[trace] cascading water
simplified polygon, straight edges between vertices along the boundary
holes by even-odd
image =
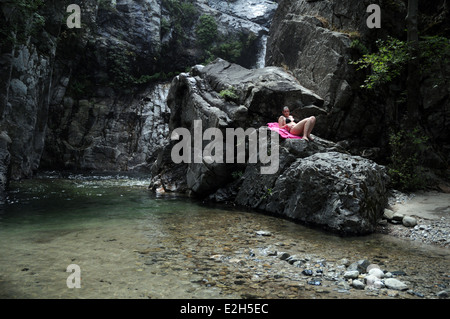
[[[258,49],[259,49],[257,56],[257,59],[255,68],[259,69],[260,68],[264,68],[265,66],[266,49],[267,45],[267,41],[268,37],[267,35],[262,35],[259,41]]]
[[[249,21],[259,27],[254,30],[259,29],[258,44],[255,63],[253,68],[263,68],[265,65],[266,48],[269,29],[273,16],[278,5],[276,2],[266,0],[262,1],[239,0],[231,2],[229,1],[219,1],[211,0],[207,2],[211,7],[231,16]]]

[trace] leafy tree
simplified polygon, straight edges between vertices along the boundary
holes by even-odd
[[[351,64],[358,65],[357,70],[369,68],[372,72],[367,76],[362,88],[372,89],[378,86],[392,81],[405,72],[409,62],[412,60],[417,60],[419,66],[413,71],[419,75],[429,72],[438,65],[446,66],[450,61],[450,42],[448,38],[437,36],[430,36],[426,37],[421,37],[417,44],[417,57],[412,54],[410,48],[410,43],[389,36],[386,40],[377,40],[378,51],[374,53],[370,53],[364,54],[358,61],[350,61]],[[438,85],[449,80],[449,76],[443,71],[436,80]]]
[[[407,43],[392,37],[389,37],[385,40],[379,40],[376,42],[379,52],[364,54],[363,57],[356,61],[350,61],[351,64],[358,65],[358,70],[369,68],[371,69],[371,73],[367,77],[362,86],[364,88],[371,89],[382,84],[390,82],[402,73],[410,57]]]
[[[215,41],[218,35],[218,31],[217,24],[214,17],[204,14],[200,18],[196,30],[197,39],[201,45],[206,48],[211,46]]]

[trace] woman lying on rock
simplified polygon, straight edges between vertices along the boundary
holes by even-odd
[[[289,107],[285,106],[282,111],[283,115],[280,116],[278,120],[279,128],[282,129],[286,129],[290,133],[298,136],[302,136],[302,139],[309,140],[313,141],[314,140],[310,135],[311,132],[315,124],[316,120],[314,116],[303,119],[296,123],[294,119],[290,113]]]

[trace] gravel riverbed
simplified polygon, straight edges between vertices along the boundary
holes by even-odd
[[[434,192],[430,193],[430,202],[426,208],[431,214],[423,211],[424,208],[419,205],[415,208],[407,210],[407,215],[401,212],[397,214],[396,210],[403,211],[398,208],[417,199],[417,194],[408,194],[397,191],[393,191],[388,204],[389,208],[385,212],[384,218],[379,222],[377,232],[426,244],[449,248],[450,246],[450,194]],[[433,197],[443,196],[443,202],[437,202],[433,205]]]

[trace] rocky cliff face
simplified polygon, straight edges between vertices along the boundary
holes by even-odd
[[[232,56],[249,66],[256,65],[256,54],[261,38],[268,33],[268,25],[276,7],[275,3],[267,1],[259,11],[252,10],[254,5],[245,5],[243,0],[222,8],[219,2],[194,1],[148,0],[107,0],[69,1],[80,5],[82,25],[81,29],[68,29],[65,24],[68,1],[53,0],[38,6],[2,3],[2,19],[7,22],[1,31],[15,39],[10,42],[1,42],[1,129],[9,135],[12,141],[9,147],[11,178],[31,177],[37,169],[148,170],[155,157],[155,151],[167,133],[168,109],[165,102],[168,86],[163,80],[170,80],[174,74],[207,58],[204,48],[198,43],[196,31],[200,15],[212,16],[217,26],[217,40],[238,39],[244,41],[246,46]],[[45,24],[34,23],[33,17],[35,13]],[[221,52],[227,48],[218,42]],[[27,28],[20,28],[25,23]]]
[[[38,12],[31,2],[12,3],[2,2],[0,14],[2,21],[1,31],[2,35],[0,50],[0,127],[11,140],[9,147],[10,157],[10,165],[9,170],[11,178],[31,177],[33,171],[39,167],[39,163],[44,147],[49,105],[51,93],[53,70],[55,59],[55,51],[59,27],[63,14],[61,3],[57,1],[49,1],[46,7]],[[42,28],[43,15],[47,15],[46,28]]]
[[[404,1],[369,1],[349,0],[341,1],[325,0],[319,1],[297,0],[281,1],[271,27],[265,64],[283,67],[291,72],[304,86],[320,95],[325,101],[324,108],[328,114],[325,125],[317,130],[319,135],[348,145],[354,154],[372,154],[373,159],[381,160],[385,155],[379,150],[388,150],[389,129],[398,127],[399,115],[404,107],[399,103],[400,97],[405,89],[405,82],[402,78],[383,89],[377,92],[360,89],[366,74],[356,71],[349,61],[358,59],[361,55],[358,46],[363,45],[369,50],[376,51],[375,43],[377,39],[384,39],[388,35],[402,39],[406,38],[405,29],[406,6]],[[420,81],[423,92],[421,104],[424,105],[421,124],[430,134],[435,144],[440,150],[430,157],[428,162],[438,163],[437,167],[445,168],[448,155],[448,147],[442,147],[449,135],[448,110],[450,91],[442,86],[438,88],[430,84],[430,75],[425,74]],[[437,1],[434,5],[433,13],[423,5],[421,9],[420,28],[425,31],[431,27],[441,29],[441,34],[447,35],[449,29],[442,17],[449,16],[449,10],[442,1]],[[378,4],[381,9],[381,28],[368,28],[366,21],[370,14],[365,11],[370,4]],[[440,161],[432,160],[433,157],[441,157]]]
[[[354,67],[348,63],[353,58],[352,51],[352,41],[358,39],[369,45],[373,45],[376,39],[384,37],[388,31],[391,35],[400,34],[402,27],[401,21],[406,14],[405,6],[402,1],[394,1],[387,7],[387,1],[313,1],[299,0],[297,1],[282,1],[273,22],[269,39],[266,60],[267,65],[283,66],[292,71],[295,77],[306,87],[312,90],[324,98],[325,102],[325,108],[328,113],[326,129],[319,132],[322,136],[338,140],[352,139],[359,141],[361,145],[372,146],[381,144],[387,138],[378,128],[380,123],[392,120],[392,116],[389,112],[390,105],[378,105],[378,100],[371,101],[366,92],[362,92],[359,88],[361,79],[356,75]],[[374,3],[381,5],[383,9],[383,27],[379,29],[369,29],[366,24],[366,20],[369,14],[365,12],[368,5]]]
[[[0,205],[4,204],[5,198],[5,191],[7,190],[9,179],[9,171],[10,157],[9,146],[12,142],[8,135],[3,130],[0,134]]]

